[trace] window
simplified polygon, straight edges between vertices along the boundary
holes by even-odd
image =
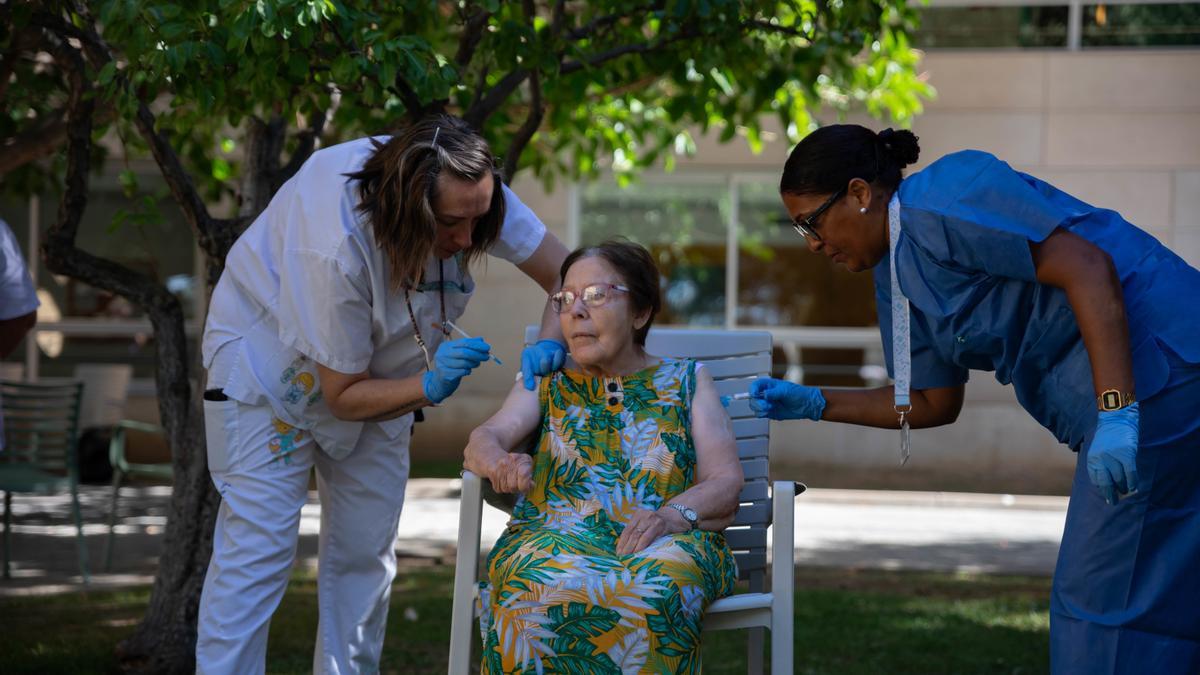
[[[1183,3],[1179,4],[1109,4],[1083,5],[1082,43],[1083,47],[1136,47],[1191,46],[1200,45],[1200,3]]]
[[[50,272],[39,258],[31,267],[42,304],[39,310],[39,323],[32,334],[37,346],[31,351],[22,344],[10,357],[10,361],[25,360],[24,367],[30,377],[66,377],[74,375],[76,365],[84,363],[127,363],[134,366],[134,377],[144,382],[153,376],[156,357],[153,332],[141,311],[129,301],[72,278]],[[161,282],[179,298],[185,318],[193,325],[200,310],[203,289],[196,279],[197,252],[192,233],[180,215],[177,207],[161,188],[156,196],[128,200],[111,175],[95,178],[86,209],[75,243],[86,252],[114,261]],[[25,251],[34,233],[30,224],[31,201],[6,201],[0,205],[0,215],[9,223]],[[43,232],[57,216],[58,196],[50,194],[37,198],[37,228]],[[146,193],[162,185],[162,178],[153,172],[138,176]],[[156,209],[162,216],[159,221],[138,216]],[[189,349],[196,349],[195,336],[189,339]]]
[[[727,186],[714,182],[636,184],[624,189],[610,182],[594,182],[584,188],[580,213],[580,244],[594,244],[614,236],[623,236],[648,248],[658,264],[663,283],[663,312],[655,321],[666,324],[701,326],[725,325],[727,265],[726,261],[727,223],[730,204]]]
[[[664,310],[655,323],[704,327],[733,326],[769,328],[776,336],[775,374],[810,384],[860,386],[864,383],[863,364],[879,361],[874,295],[872,274],[848,272],[811,251],[791,227],[777,193],[777,176],[760,174],[647,176],[623,189],[610,180],[594,181],[576,191],[577,244],[593,244],[613,236],[624,236],[647,247],[657,261],[663,284]],[[843,336],[812,341],[812,334],[832,330]],[[817,345],[850,344],[848,348],[830,348]],[[737,241],[736,250],[730,252],[729,241]]]
[[[928,7],[920,11],[921,23],[913,38],[915,46],[926,49],[937,48],[1035,48],[1066,47],[1068,30],[1068,6],[1010,6]]]
[[[1087,4],[1058,0],[1059,4],[1011,4],[1005,0],[965,4],[960,0],[933,0],[934,5],[920,9],[920,25],[912,37],[914,45],[922,49],[957,48],[1082,48],[1200,46],[1200,2],[1147,2],[1143,0],[1121,0],[1115,3]]]

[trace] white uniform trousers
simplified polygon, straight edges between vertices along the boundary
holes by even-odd
[[[314,657],[314,673],[346,674],[378,671],[392,582],[395,575],[394,544],[409,470],[408,433],[391,440],[377,424],[366,424],[353,452],[339,461],[328,458],[313,441],[310,434],[276,419],[269,406],[253,406],[231,401],[204,401],[210,474],[222,498],[214,534],[213,551],[201,597],[197,646],[197,671],[207,675],[264,673],[268,626],[286,588],[296,552],[301,507],[305,504],[310,468],[316,466],[322,514],[319,542],[318,602],[319,624]]]

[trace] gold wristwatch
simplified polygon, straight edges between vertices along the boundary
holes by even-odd
[[[1107,389],[1100,394],[1097,398],[1098,409],[1101,411],[1115,411],[1127,407],[1136,401],[1135,397],[1133,393],[1127,392],[1122,392],[1116,389]]]

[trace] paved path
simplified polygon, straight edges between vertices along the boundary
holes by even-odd
[[[1066,512],[1066,498],[1026,496],[810,489],[796,500],[796,564],[812,566],[955,571],[1051,575]],[[170,488],[161,485],[122,488],[112,572],[103,570],[109,488],[85,485],[80,496],[95,588],[150,583],[159,552]],[[0,595],[61,592],[80,588],[75,552],[75,530],[70,518],[69,497],[13,496],[13,579],[0,582]],[[411,481],[397,539],[397,552],[413,565],[453,561],[458,519],[458,484],[457,480],[419,479]],[[298,564],[315,567],[320,508],[315,491],[302,511]],[[485,505],[482,541],[492,543],[503,529],[506,515]]]

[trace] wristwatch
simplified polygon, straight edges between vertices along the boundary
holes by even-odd
[[[1130,405],[1136,401],[1134,393],[1122,392],[1116,389],[1109,389],[1102,392],[1097,398],[1098,409],[1101,411],[1113,411],[1121,409]]]
[[[690,529],[694,530],[698,528],[698,516],[694,510],[681,504],[676,503],[672,503],[667,505],[667,506],[676,510],[681,514],[690,525]]]

